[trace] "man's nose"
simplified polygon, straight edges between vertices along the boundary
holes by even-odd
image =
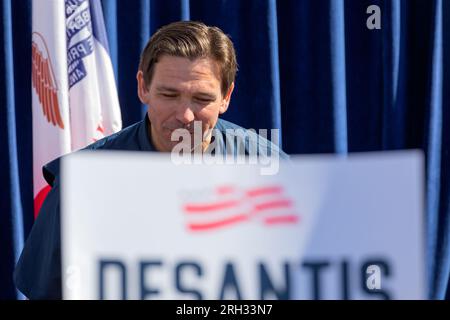
[[[195,120],[195,116],[190,106],[185,104],[186,105],[181,106],[178,111],[176,116],[177,120],[178,120],[184,124],[186,124],[190,123]]]

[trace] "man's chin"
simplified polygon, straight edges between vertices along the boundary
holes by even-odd
[[[166,145],[168,150],[172,150],[176,147],[178,148],[183,147],[188,148],[190,144],[185,142],[181,139],[178,141],[173,141],[169,139],[167,145]]]

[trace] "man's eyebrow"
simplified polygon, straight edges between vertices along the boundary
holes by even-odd
[[[156,88],[156,91],[161,92],[167,92],[178,93],[179,91],[178,89],[171,87],[165,86],[161,86]],[[200,97],[209,98],[214,100],[216,99],[216,95],[213,93],[208,92],[204,92],[200,91],[201,92],[196,92],[193,94]]]
[[[157,87],[156,90],[159,91],[163,91],[168,92],[166,91],[173,92],[177,92],[179,91],[175,88],[164,86],[159,86],[161,87]]]
[[[207,98],[216,99],[216,95],[212,93],[204,92],[198,92],[194,94],[197,96],[199,96]]]

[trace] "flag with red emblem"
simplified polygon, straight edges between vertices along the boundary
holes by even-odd
[[[63,1],[43,0],[35,0],[32,5],[32,89],[33,137],[33,165],[35,212],[36,216],[50,188],[42,176],[42,166],[61,155],[77,150],[121,129],[121,114],[109,51],[101,6],[99,0],[67,0]]]

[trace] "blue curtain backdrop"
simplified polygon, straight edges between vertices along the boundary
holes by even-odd
[[[143,118],[144,110],[136,95],[135,75],[141,50],[151,34],[162,25],[180,19],[200,20],[218,26],[231,36],[236,46],[239,69],[231,105],[224,118],[248,128],[282,128],[282,145],[287,153],[342,153],[362,151],[421,148],[426,154],[426,190],[427,264],[430,298],[449,298],[450,232],[450,149],[450,1],[394,0],[390,1],[372,0],[144,0],[104,0],[102,4],[121,105],[124,127]],[[0,37],[2,47],[0,57],[0,298],[14,299],[18,296],[12,281],[12,269],[33,222],[32,168],[31,61],[31,0],[0,0]],[[381,30],[370,30],[366,27],[367,7],[374,4],[381,8]]]

